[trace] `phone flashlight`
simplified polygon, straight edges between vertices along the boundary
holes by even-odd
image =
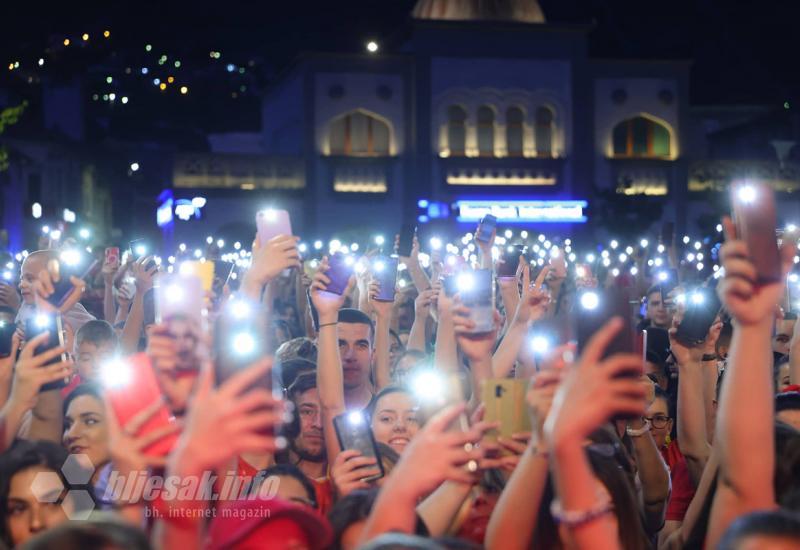
[[[658,273],[658,280],[663,282],[668,280],[669,276],[667,272],[666,272],[663,271]]]
[[[531,341],[531,347],[534,352],[538,354],[544,354],[549,350],[550,346],[548,339],[543,336],[534,336]]]
[[[442,377],[436,372],[429,370],[422,370],[411,380],[411,387],[414,394],[422,400],[429,403],[439,401],[443,396],[445,387]]]
[[[474,276],[468,272],[462,272],[457,276],[456,283],[457,288],[459,292],[469,292],[474,288],[475,284]]]
[[[359,425],[363,424],[365,420],[362,412],[358,410],[354,410],[347,414],[347,418],[348,422],[352,425]]]
[[[586,276],[586,268],[581,265],[576,267],[576,274],[578,278],[585,278]]]
[[[232,348],[235,353],[240,356],[250,356],[256,348],[256,342],[252,333],[243,331],[233,335]]]
[[[738,192],[738,196],[741,201],[745,203],[752,203],[756,201],[757,195],[756,190],[753,186],[749,185],[745,185],[740,188]]]
[[[121,388],[125,387],[131,382],[133,375],[130,364],[118,358],[116,358],[102,364],[100,368],[100,377],[104,386],[108,388]]]
[[[696,292],[692,294],[691,299],[692,303],[695,304],[700,305],[698,304],[703,304],[705,300],[705,298],[702,293],[698,292]]]
[[[581,307],[587,310],[594,310],[598,307],[599,303],[599,298],[598,294],[592,291],[583,292],[580,298]]]
[[[439,237],[434,237],[430,239],[430,245],[432,250],[440,250],[442,247],[442,241]]]

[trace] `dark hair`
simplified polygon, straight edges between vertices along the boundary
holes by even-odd
[[[378,487],[365,490],[356,490],[347,495],[336,502],[328,514],[328,519],[334,531],[334,541],[332,548],[335,550],[341,549],[341,538],[348,527],[357,522],[367,519],[371,511],[378,494]]]
[[[64,399],[62,410],[63,416],[66,417],[67,412],[71,403],[77,398],[83,396],[89,396],[93,397],[102,403],[104,403],[102,389],[96,383],[90,382],[85,382],[75,387]]]
[[[344,308],[339,310],[337,321],[341,323],[364,324],[369,326],[370,342],[374,342],[374,326],[369,316],[365,313],[357,309],[349,308]]]
[[[385,396],[394,393],[406,393],[412,396],[412,393],[408,387],[397,385],[388,385],[380,390],[378,393],[374,394],[365,408],[364,411],[370,421],[372,420],[378,401]]]
[[[779,393],[775,399],[775,411],[776,413],[788,410],[800,410],[800,392],[794,391]]]
[[[800,541],[800,519],[795,514],[782,510],[752,512],[739,517],[728,527],[718,544],[717,550],[737,550],[748,537],[761,535],[774,538],[786,538],[796,542]]]
[[[645,301],[647,302],[650,296],[651,295],[655,293],[662,293],[663,289],[662,285],[658,284],[656,284],[647,289],[647,290],[645,294]]]
[[[151,546],[146,535],[142,529],[110,517],[105,517],[78,522],[69,522],[59,525],[32,538],[21,547],[27,550],[49,550],[55,548],[62,550],[79,550],[107,548],[113,548],[117,550],[149,550]]]
[[[394,339],[394,343],[398,345],[399,347],[404,348],[405,348],[400,338],[399,334],[392,329],[390,329],[389,333],[391,338]],[[390,346],[391,348],[391,343]]]
[[[276,366],[278,378],[280,381],[282,388],[286,389],[292,385],[299,376],[303,374],[316,372],[316,363],[300,358],[296,358],[281,362]]]
[[[724,379],[725,370],[723,369],[718,373],[715,389],[715,399],[719,404],[720,399],[721,391]]]
[[[715,351],[718,356],[720,355],[720,349],[723,347],[729,347],[731,340],[733,332],[733,325],[728,321],[723,323],[719,336],[715,345]]]
[[[800,468],[800,432],[791,426],[780,421],[775,421],[775,453],[774,486],[776,501],[784,508],[788,508],[787,497],[794,497],[793,493],[800,491],[800,477],[796,476]]]
[[[299,374],[287,389],[287,395],[293,402],[297,396],[311,389],[317,388],[317,384],[316,373],[304,373]]]
[[[266,479],[271,476],[284,477],[290,477],[298,481],[303,487],[306,492],[308,500],[312,503],[314,508],[317,509],[319,505],[317,500],[315,487],[305,474],[296,466],[292,464],[277,464],[260,471],[257,478]]]
[[[61,469],[69,455],[62,446],[52,442],[44,441],[17,440],[10,449],[0,455],[0,536],[7,545],[13,546],[6,520],[8,516],[8,498],[13,477],[18,473],[33,467],[43,467],[56,473],[59,477],[64,487],[68,486],[67,482],[62,473]]]
[[[83,342],[88,342],[98,346],[106,342],[112,342],[115,347],[118,345],[118,338],[112,326],[107,322],[103,320],[99,320],[95,319],[87,322],[79,329],[75,337],[75,346],[76,350]]]
[[[783,365],[789,364],[789,357],[785,355],[780,355],[777,359],[773,364],[773,376],[774,392],[778,393],[780,387],[780,383],[779,376],[780,370]]]
[[[284,362],[298,358],[308,360],[314,363],[317,361],[317,347],[312,339],[305,337],[297,337],[282,343],[277,349],[275,354],[276,358],[279,362]]]

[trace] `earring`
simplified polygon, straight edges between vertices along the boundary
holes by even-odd
[[[671,443],[671,439],[670,434],[667,434],[665,438],[665,444],[668,445]]]

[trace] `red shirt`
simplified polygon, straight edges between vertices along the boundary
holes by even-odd
[[[456,537],[463,539],[468,540],[482,546],[485,538],[486,532],[491,515],[499,498],[499,494],[495,493],[489,493],[481,489],[479,495],[475,498],[463,523],[459,528]]]
[[[666,521],[683,521],[685,515],[691,501],[695,494],[696,488],[691,480],[685,458],[680,451],[677,441],[673,441],[668,446],[661,448],[661,453],[670,470],[670,476],[672,484],[672,491],[666,513]]]
[[[316,499],[318,504],[317,511],[325,517],[332,507],[334,502],[333,493],[333,487],[329,477],[322,480],[309,479],[314,487]],[[249,479],[253,479],[258,474],[258,470],[253,467],[240,457],[237,460],[237,474],[240,478]]]

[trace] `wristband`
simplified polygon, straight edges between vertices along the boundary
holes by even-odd
[[[597,518],[612,512],[614,508],[612,501],[606,496],[600,498],[600,500],[596,505],[586,510],[567,511],[563,510],[559,499],[554,499],[551,504],[550,508],[551,514],[556,522],[568,528],[573,528],[582,526]]]
[[[627,435],[631,437],[639,437],[645,434],[650,431],[651,424],[649,420],[644,419],[644,423],[642,427],[638,429],[634,429],[628,426],[626,430]]]
[[[326,323],[319,325],[319,329],[320,329],[327,326],[334,326],[338,324],[338,322],[332,322],[330,323]]]
[[[701,357],[703,362],[713,361],[717,361],[718,357],[716,354],[705,354]]]

